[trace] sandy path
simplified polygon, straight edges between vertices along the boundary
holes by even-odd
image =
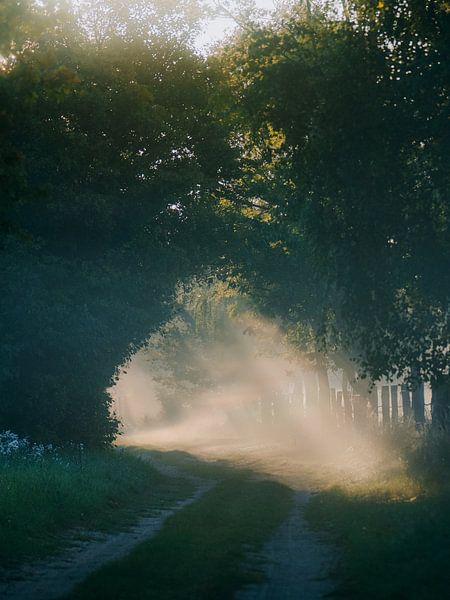
[[[194,454],[203,458],[225,460],[235,465],[252,469],[258,477],[267,478],[279,481],[294,491],[294,500],[292,509],[288,517],[275,533],[272,538],[256,556],[248,556],[250,570],[256,562],[259,566],[263,562],[266,581],[260,585],[249,586],[235,594],[235,600],[318,600],[326,597],[333,592],[335,585],[331,575],[337,565],[337,551],[323,535],[310,529],[307,524],[304,515],[304,510],[314,491],[333,481],[337,481],[348,475],[318,462],[309,462],[292,450],[281,445],[250,444],[246,447],[235,448],[228,446],[220,446],[195,449]]]
[[[312,531],[307,527],[302,511],[309,500],[311,492],[305,491],[296,491],[294,497],[294,505],[288,518],[281,526],[257,558],[264,561],[267,580],[262,584],[257,586],[249,586],[236,594],[236,600],[315,600],[323,598],[333,590],[333,583],[329,576],[335,562],[335,552],[320,535]]]
[[[177,469],[152,461],[155,467],[168,476],[188,478],[196,485],[196,491],[189,497],[176,503],[172,508],[161,510],[155,515],[141,518],[133,528],[124,532],[109,534],[89,533],[89,541],[74,541],[66,551],[49,561],[36,562],[22,567],[16,571],[10,571],[6,574],[5,581],[0,583],[0,598],[6,600],[54,600],[69,593],[90,574],[109,562],[121,559],[132,551],[136,545],[154,536],[163,526],[165,522],[171,515],[194,502],[215,485],[214,481],[204,480],[181,473]]]
[[[255,558],[259,565],[263,561],[266,581],[259,585],[248,586],[235,594],[235,600],[318,600],[326,597],[333,592],[335,585],[332,576],[338,560],[337,551],[323,535],[310,529],[304,516],[304,510],[314,492],[333,481],[337,481],[347,475],[319,461],[309,461],[292,449],[281,444],[267,445],[249,445],[233,452],[228,449],[215,448],[212,453],[218,456],[227,451],[234,464],[250,467],[263,478],[268,477],[290,487],[294,491],[293,506],[288,517],[275,533],[273,537],[255,557],[249,556],[250,566]]]

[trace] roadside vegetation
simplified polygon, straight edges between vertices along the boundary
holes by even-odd
[[[328,531],[340,551],[341,559],[336,575],[339,582],[337,596],[345,598],[390,598],[416,600],[427,598],[443,598],[447,596],[450,579],[448,568],[450,561],[450,515],[448,508],[450,502],[448,433],[431,431],[420,434],[412,432],[408,434],[404,431],[399,434],[401,457],[387,462],[385,470],[368,480],[356,482],[347,482],[323,491],[313,498],[307,508],[307,517],[314,528]]]
[[[450,527],[448,482],[450,403],[450,61],[450,5],[448,0],[297,0],[280,0],[272,17],[261,15],[250,0],[76,0],[0,0],[0,268],[3,292],[0,296],[0,432],[9,430],[0,457],[0,564],[51,554],[60,546],[63,531],[123,527],[136,515],[186,494],[190,483],[168,479],[134,456],[110,451],[124,416],[114,412],[109,391],[137,352],[145,353],[154,374],[164,418],[171,424],[208,399],[197,392],[221,389],[236,378],[216,337],[245,375],[254,340],[265,337],[262,324],[271,323],[295,351],[295,359],[282,376],[300,413],[312,416],[312,428],[325,448],[334,434],[315,426],[316,415],[332,414],[339,436],[353,420],[365,432],[382,421],[383,430],[410,416],[419,430],[430,418],[438,436],[413,437],[399,468],[369,482],[344,484],[319,494],[309,508],[311,523],[329,528],[343,548],[344,597],[411,598],[447,596]],[[140,598],[223,598],[252,576],[239,568],[247,546],[258,548],[287,512],[289,491],[278,484],[253,480],[251,475],[216,464],[218,485],[201,500],[172,518],[159,534],[120,563],[90,578],[78,597]],[[235,33],[205,56],[194,44],[205,22],[224,12],[239,24]],[[277,413],[263,368],[254,370],[261,423],[284,419],[296,426],[287,404]],[[229,318],[251,310],[251,319],[239,332],[229,326]],[[425,414],[424,384],[431,385],[431,414]],[[340,388],[331,386],[329,371],[342,372]],[[381,384],[381,416],[376,387]]]
[[[168,519],[165,526],[154,538],[140,545],[126,558],[103,568],[86,580],[70,598],[74,600],[84,600],[97,598],[134,599],[179,599],[183,598],[210,599],[232,598],[235,592],[244,585],[263,581],[262,564],[252,558],[286,517],[291,506],[292,491],[278,482],[256,479],[251,471],[235,469],[225,464],[196,462],[181,453],[175,453],[165,458],[169,463],[187,469],[190,473],[216,479],[218,484],[201,499]]]
[[[48,448],[30,446],[26,453],[22,443],[20,451],[0,454],[0,564],[4,567],[16,563],[43,557],[56,551],[69,541],[66,534],[73,528],[80,529],[80,535],[88,535],[91,530],[115,530],[132,525],[144,513],[173,504],[177,499],[186,497],[192,489],[192,485],[188,480],[164,476],[148,463],[127,452],[115,451],[78,451],[60,453]],[[9,434],[9,440],[15,439]]]

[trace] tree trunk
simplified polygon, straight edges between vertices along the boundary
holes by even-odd
[[[442,375],[432,383],[432,420],[433,426],[436,426],[448,428],[450,424],[450,375]]]
[[[294,414],[298,415],[303,416],[304,406],[303,377],[299,374],[297,374],[294,380],[292,399],[293,406],[293,410]]]
[[[363,429],[367,426],[367,399],[360,395],[353,395],[352,400],[353,403],[354,419],[355,424],[358,428]]]
[[[373,427],[377,428],[379,423],[378,408],[378,389],[376,385],[370,390],[368,396],[368,400],[370,408],[370,417]]]
[[[417,383],[412,390],[412,408],[416,425],[422,426],[425,422],[425,417],[424,394],[424,383]]]
[[[347,425],[352,424],[353,420],[353,409],[351,399],[351,394],[349,388],[349,379],[347,374],[344,369],[342,380],[343,396],[344,406],[345,424]]]
[[[330,388],[329,383],[328,372],[326,367],[324,363],[319,363],[316,367],[318,386],[319,409],[321,415],[327,418],[330,416]]]
[[[345,368],[348,380],[351,386],[353,393],[351,400],[351,404],[353,405],[353,418],[358,427],[363,428],[367,426],[368,419],[373,417],[374,413],[377,416],[377,400],[375,406],[371,387],[371,379],[359,377],[352,365],[346,365]]]
[[[318,387],[317,376],[314,371],[307,371],[304,375],[305,397],[305,411],[307,415],[313,414],[317,410],[318,400]]]

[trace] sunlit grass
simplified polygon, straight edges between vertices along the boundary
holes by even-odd
[[[335,541],[342,557],[336,576],[340,583],[338,595],[345,598],[402,598],[410,600],[447,597],[450,578],[448,567],[450,563],[450,514],[448,510],[450,495],[448,486],[426,486],[403,470],[391,470],[370,481],[344,484],[322,492],[313,498],[307,509],[308,520],[315,528],[328,530]]]

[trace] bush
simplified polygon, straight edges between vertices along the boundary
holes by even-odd
[[[424,430],[417,438],[415,444],[410,447],[405,454],[405,459],[412,475],[422,480],[441,482],[446,482],[450,473],[450,433],[446,428],[431,427]]]

